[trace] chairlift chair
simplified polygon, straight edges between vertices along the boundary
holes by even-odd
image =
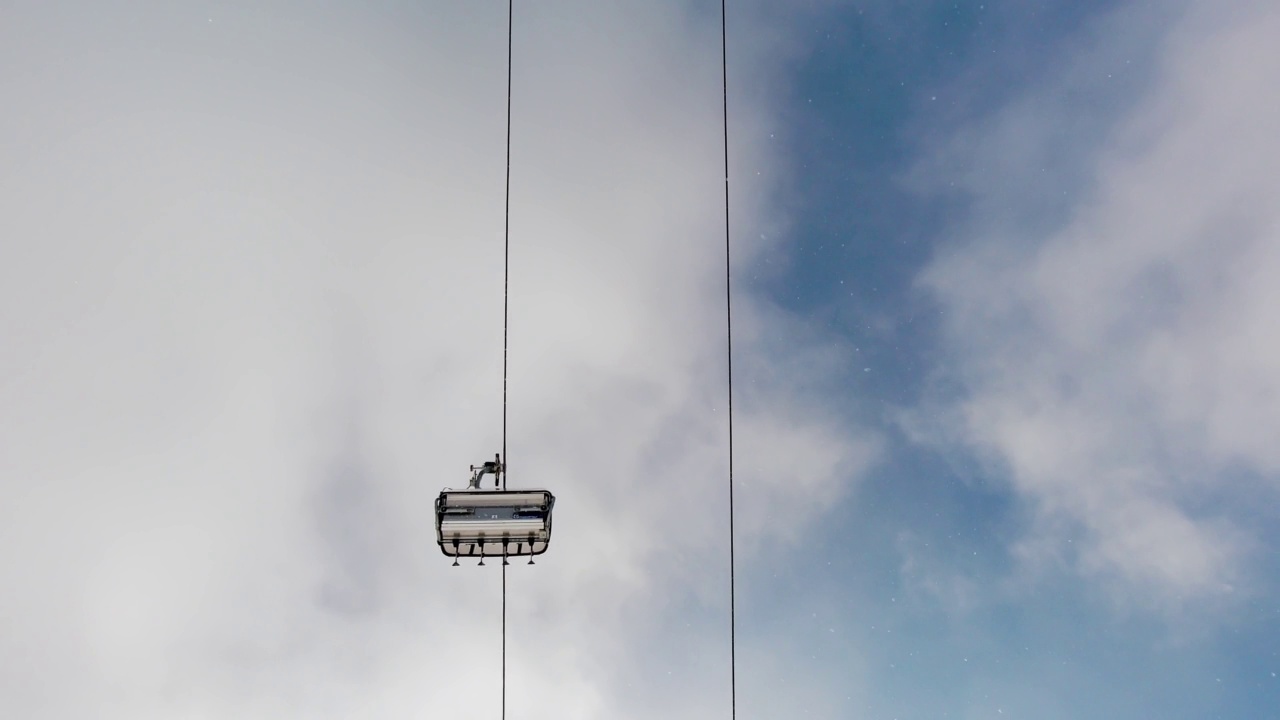
[[[533,564],[533,557],[545,552],[550,542],[554,496],[547,490],[499,490],[505,467],[498,455],[494,461],[471,467],[473,475],[466,490],[444,489],[435,502],[438,544],[445,556],[453,557],[455,567],[460,557],[476,557],[483,566],[485,558],[502,558],[505,565],[510,557],[529,557],[529,564]],[[494,474],[494,489],[481,488],[481,480],[485,474]]]

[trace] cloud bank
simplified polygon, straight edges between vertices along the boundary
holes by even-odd
[[[1251,504],[1274,495],[1280,457],[1271,436],[1280,418],[1280,341],[1274,331],[1280,252],[1280,187],[1273,171],[1280,159],[1280,143],[1273,132],[1280,114],[1269,87],[1280,66],[1272,38],[1280,28],[1280,14],[1270,2],[1194,3],[1178,10],[1152,50],[1150,78],[1137,98],[1117,96],[1107,82],[1141,61],[1144,43],[1125,44],[1158,19],[1135,3],[1108,15],[1043,87],[955,136],[939,149],[947,162],[926,168],[970,194],[974,215],[920,279],[942,303],[958,395],[914,414],[915,432],[976,451],[1027,503],[1033,516],[1015,553],[1031,568],[1067,567],[1107,583],[1124,602],[1173,610],[1195,603],[1216,603],[1251,588],[1250,559],[1260,528]],[[1092,137],[1099,109],[1114,119]]]
[[[500,584],[497,568],[451,568],[434,546],[431,500],[501,446],[505,4],[446,3],[328,6],[138,3],[66,11],[21,4],[0,28],[7,112],[0,121],[0,336],[0,478],[0,577],[8,590],[0,601],[0,711],[12,717],[493,717],[498,711]],[[513,112],[509,456],[511,486],[550,487],[560,498],[553,549],[536,567],[512,566],[508,576],[510,709],[522,718],[709,717],[727,709],[727,534],[719,56],[714,24],[680,4],[578,2],[517,7]],[[841,358],[829,340],[804,336],[762,300],[738,297],[740,536],[747,551],[797,539],[769,519],[817,514],[875,457],[874,437],[853,429],[822,400],[822,374]],[[780,221],[768,209],[770,157],[757,136],[771,122],[764,97],[734,107],[738,238]],[[778,30],[759,28],[763,49],[740,62],[767,69]],[[740,246],[748,264],[761,240]]]

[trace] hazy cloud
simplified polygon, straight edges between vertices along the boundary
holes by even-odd
[[[1154,46],[1153,74],[1141,96],[1112,106],[1124,111],[1094,143],[1080,146],[1076,118],[1086,123],[1091,107],[1022,101],[961,134],[950,150],[977,209],[969,225],[921,279],[941,299],[962,389],[959,400],[917,413],[914,427],[925,435],[960,442],[984,456],[1036,512],[1019,555],[1036,563],[1065,562],[1090,575],[1116,581],[1123,594],[1170,609],[1192,600],[1219,598],[1247,584],[1251,529],[1241,498],[1255,478],[1275,479],[1280,459],[1269,432],[1280,420],[1280,347],[1272,314],[1279,298],[1273,279],[1280,271],[1280,187],[1273,171],[1280,159],[1280,145],[1273,131],[1280,119],[1270,86],[1280,67],[1273,39],[1280,26],[1280,14],[1270,2],[1193,4]],[[1097,60],[1117,57],[1144,5],[1134,4],[1110,16],[1061,74],[1032,97],[1065,98],[1089,76],[1095,94],[1109,98]],[[1068,173],[1051,161],[1054,147],[1070,147],[1077,158],[1064,160]],[[962,174],[991,161],[1015,170]],[[1033,217],[1029,210],[1056,206],[1063,212]],[[1009,182],[1032,174],[1046,179]]]
[[[131,4],[63,10],[42,4],[13,9],[0,31],[7,112],[0,120],[0,409],[0,576],[8,590],[0,601],[0,709],[20,717],[400,717],[409,712],[487,719],[498,709],[500,591],[498,569],[451,568],[435,547],[430,502],[501,446],[502,249],[505,94],[505,3],[343,6]],[[510,701],[525,718],[652,717],[651,709],[626,697],[662,697],[667,717],[703,718],[727,705],[727,525],[718,27],[678,4],[575,4],[518,6],[513,117],[509,456],[512,486],[549,487],[559,495],[554,548],[536,567],[509,570]],[[820,512],[874,456],[876,443],[828,409],[817,375],[840,356],[831,342],[794,333],[786,315],[744,295],[735,308],[744,360],[740,379],[744,548],[796,539],[763,509],[789,517]],[[760,148],[770,110],[758,97],[735,108],[735,157],[744,178],[773,162]],[[772,224],[767,173],[739,185],[738,236]],[[780,44],[778,28],[759,29],[764,54]],[[768,54],[743,58],[744,67],[768,67]]]

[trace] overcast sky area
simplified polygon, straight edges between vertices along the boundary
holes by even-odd
[[[1280,369],[1280,101],[1280,6],[1266,0],[905,2],[730,2],[729,44],[738,716],[747,719],[1270,718],[1280,704]],[[436,546],[431,503],[503,446],[503,308],[507,5],[502,0],[326,2],[13,2],[0,13],[0,478],[0,716],[32,719],[499,718],[503,576],[499,562],[453,568]],[[511,144],[508,484],[557,494],[550,552],[507,569],[507,715],[528,720],[730,717],[728,447],[719,3],[712,2],[537,0],[515,6]]]

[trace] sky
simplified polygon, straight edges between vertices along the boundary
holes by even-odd
[[[27,718],[497,718],[502,711],[503,571],[497,562],[453,568],[436,546],[431,503],[505,445],[509,487],[548,488],[558,497],[550,552],[506,568],[506,711],[510,718],[730,718],[732,637],[736,643],[736,714],[744,719],[1272,718],[1280,704],[1280,444],[1280,342],[1271,308],[1280,306],[1280,138],[1278,6],[1263,0],[820,1],[728,3],[728,104],[733,370],[734,601],[731,605],[724,175],[719,4],[704,0],[518,1],[512,31],[509,260],[506,256],[507,3],[496,1],[14,3],[0,15],[0,377],[0,715]],[[509,273],[508,386],[503,396],[504,264]]]

